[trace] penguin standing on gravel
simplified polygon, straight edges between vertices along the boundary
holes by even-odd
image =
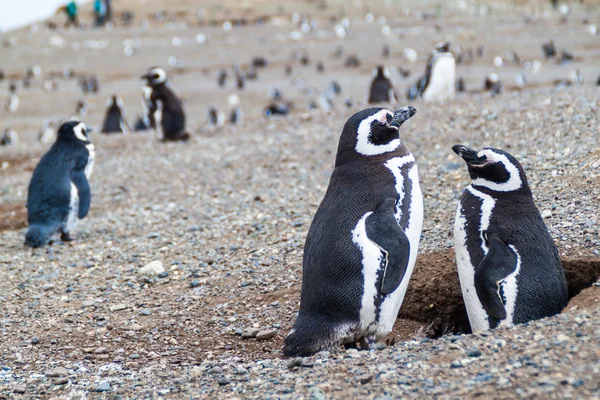
[[[70,121],[62,124],[58,132],[57,140],[42,158],[36,167],[29,185],[27,203],[29,228],[24,242],[31,247],[40,247],[45,245],[55,233],[60,232],[62,240],[71,241],[71,233],[78,221],[86,216],[89,210],[91,201],[91,192],[89,182],[93,167],[95,155],[94,145],[89,141],[88,135],[89,131],[85,123],[77,121]]]
[[[423,204],[415,159],[399,137],[400,126],[417,112],[413,107],[405,107],[394,112],[380,108],[371,108],[356,113],[346,122],[340,138],[335,165],[326,194],[312,222],[305,244],[300,309],[295,325],[285,340],[284,354],[288,356],[307,356],[323,350],[335,351],[341,343],[349,347],[359,343],[362,349],[368,349],[373,342],[389,333],[396,319],[415,264],[423,220]]]
[[[240,124],[243,116],[241,108],[239,96],[235,93],[228,96],[229,114],[229,122],[233,125]]]
[[[117,133],[128,134],[130,131],[127,121],[123,101],[119,96],[113,95],[109,100],[105,118],[102,129],[102,133]]]
[[[379,65],[374,71],[368,101],[369,104],[373,104],[385,102],[386,103],[395,103],[397,97],[392,79],[388,69],[381,65]]]
[[[456,82],[456,64],[454,56],[450,49],[450,44],[447,42],[441,42],[436,45],[428,62],[426,72],[413,87],[409,88],[408,95],[409,100],[414,100],[420,97],[426,101],[442,101],[454,98]]]
[[[20,102],[19,95],[15,92],[17,91],[17,87],[15,82],[11,82],[9,86],[9,93],[10,91],[9,97],[5,105],[5,109],[10,113],[15,113],[17,110],[19,106]]]
[[[568,302],[568,292],[564,271],[560,262],[558,251],[534,202],[523,167],[513,156],[501,150],[486,148],[478,152],[461,145],[454,145],[453,151],[465,160],[472,182],[463,193],[456,215],[454,234],[456,258],[462,293],[473,333],[485,331],[502,326],[509,326],[554,315],[561,312]]]
[[[156,132],[159,138],[164,141],[184,141],[189,139],[190,135],[185,130],[186,117],[180,100],[167,85],[167,74],[162,68],[156,67],[152,67],[140,78],[146,80],[146,85],[144,89],[144,96],[147,119]]]

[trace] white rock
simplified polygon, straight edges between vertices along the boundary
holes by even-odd
[[[161,261],[156,260],[146,265],[138,270],[138,274],[146,276],[155,276],[165,271],[163,264]]]
[[[551,217],[552,216],[552,212],[549,210],[544,210],[541,215],[542,217],[542,218],[546,219]]]

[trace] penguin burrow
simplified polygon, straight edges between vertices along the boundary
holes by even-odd
[[[387,335],[391,330],[406,292],[416,259],[423,219],[423,204],[415,159],[400,138],[399,127],[417,112],[413,107],[405,107],[394,112],[380,108],[370,108],[356,113],[346,122],[341,135],[334,168],[326,194],[315,215],[307,237],[304,252],[300,309],[295,325],[286,338],[283,353],[288,356],[306,356],[322,350],[336,350],[340,345],[353,346],[358,342],[365,350],[377,339]]]

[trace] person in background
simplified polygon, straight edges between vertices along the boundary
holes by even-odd
[[[68,18],[66,24],[65,23],[65,28],[70,26],[72,25],[78,28],[79,24],[77,18],[77,10],[78,12],[76,1],[72,1],[67,4],[65,11]]]

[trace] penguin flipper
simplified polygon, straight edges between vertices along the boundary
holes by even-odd
[[[394,214],[396,204],[396,200],[392,198],[388,198],[366,219],[365,224],[367,237],[379,247],[385,254],[383,277],[380,290],[385,295],[393,292],[400,284],[405,274],[408,264],[410,252],[410,243],[405,233],[399,225]]]
[[[504,320],[507,316],[503,300],[500,293],[500,284],[505,278],[516,270],[518,262],[517,253],[495,233],[487,233],[488,252],[475,271],[474,282],[477,295],[487,313],[491,316],[499,320]]]
[[[74,169],[71,174],[71,180],[76,187],[78,191],[79,201],[78,218],[80,219],[84,218],[87,214],[89,210],[91,201],[91,190],[87,178],[85,174],[85,166],[87,163],[87,158],[82,167]]]

